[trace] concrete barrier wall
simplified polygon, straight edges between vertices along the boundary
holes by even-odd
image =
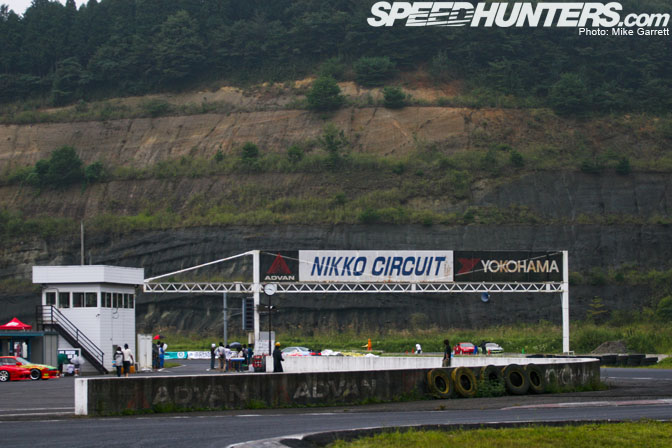
[[[479,367],[487,365],[504,366],[512,364],[517,364],[521,365],[530,364],[564,364],[581,363],[598,360],[594,358],[537,358],[515,357],[498,357],[494,356],[490,357],[481,357],[475,356],[473,357],[457,357],[453,358],[452,366],[457,367],[461,366],[472,367]]]
[[[419,397],[427,392],[426,380],[428,369],[408,369],[404,370],[381,370],[336,372],[266,374],[232,374],[192,376],[111,378],[78,378],[75,384],[75,414],[80,415],[107,415],[133,411],[153,410],[157,411],[212,410],[254,407],[262,404],[269,407],[316,404],[320,405],[361,403],[368,399],[389,401],[403,397]],[[593,384],[599,381],[599,362],[594,360],[580,362],[539,364],[542,368],[547,381],[562,387],[571,387]],[[480,368],[470,367],[476,372]]]
[[[283,371],[288,372],[304,373],[311,372],[344,371],[387,370],[422,369],[428,369],[442,366],[442,357],[362,357],[328,356],[286,356],[283,365]],[[266,364],[267,372],[273,372],[273,364],[272,357],[266,357]]]
[[[404,395],[414,393],[419,397],[425,393],[426,370],[406,370],[351,372],[330,372],[307,374],[288,373],[278,374],[230,374],[199,376],[109,378],[82,378],[76,380],[75,393],[75,414],[80,415],[105,415],[122,413],[127,410],[137,411],[154,409],[172,411],[183,409],[228,409],[252,407],[259,404],[271,407],[299,404],[359,403],[367,399],[391,400]]]
[[[283,365],[283,371],[288,372],[304,373],[311,372],[348,371],[415,369],[425,369],[442,367],[442,357],[420,356],[392,357],[354,357],[332,356],[286,356]],[[537,364],[566,363],[586,361],[582,358],[533,358],[502,356],[460,356],[452,358],[452,367],[466,366],[471,367],[478,367],[488,365],[502,366],[512,364],[526,364],[533,363]],[[272,357],[266,357],[266,372],[273,372]]]

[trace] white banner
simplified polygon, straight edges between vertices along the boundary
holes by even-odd
[[[187,352],[188,359],[210,359],[210,352],[208,351],[191,351]]]
[[[299,282],[351,282],[355,283],[378,282],[406,282],[410,283],[453,282],[453,251],[317,251],[305,250],[299,252]]]

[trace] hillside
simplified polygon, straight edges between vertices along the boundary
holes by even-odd
[[[268,84],[245,89],[223,86],[209,91],[108,100],[78,112],[74,106],[40,111],[40,123],[0,125],[0,204],[1,214],[0,283],[3,287],[0,320],[16,315],[30,322],[37,299],[29,283],[32,264],[75,264],[79,262],[79,221],[86,222],[87,262],[145,267],[148,277],[253,249],[320,248],[365,249],[412,249],[569,250],[572,275],[572,319],[584,319],[597,296],[612,315],[654,306],[669,290],[672,205],[670,118],[631,114],[579,119],[560,117],[548,109],[479,108],[444,105],[458,100],[461,86],[455,83],[431,85],[418,73],[404,75],[404,89],[415,101],[402,109],[382,108],[380,88],[366,89],[345,81],[339,85],[350,106],[326,114],[300,108],[311,80],[279,85]],[[412,320],[427,325],[466,327],[560,319],[558,300],[555,296],[504,296],[484,305],[473,296],[357,296],[285,296],[277,323],[280,328],[378,330],[408,327]],[[169,328],[206,331],[218,329],[222,298],[143,295],[138,298],[139,326],[145,331]],[[64,144],[73,147],[86,166],[101,161],[106,175],[92,184],[58,188],[30,186],[24,173]],[[247,270],[201,272],[200,279],[241,278]],[[324,143],[331,128],[341,145],[335,166]],[[260,154],[249,161],[240,150],[248,143],[256,143]],[[95,113],[111,104],[119,117],[100,119]],[[199,102],[217,104],[205,114],[190,106]],[[161,113],[148,116],[148,105],[161,105]]]

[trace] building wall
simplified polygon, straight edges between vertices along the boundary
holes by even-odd
[[[58,284],[45,287],[42,294],[42,303],[46,304],[46,292],[70,293],[70,308],[57,307],[62,314],[84,335],[104,353],[104,365],[108,370],[112,370],[113,355],[115,346],[128,344],[134,354],[136,349],[135,336],[135,298],[133,308],[114,307],[106,307],[103,293],[107,292],[115,294],[135,294],[135,289],[131,286],[107,284]],[[72,307],[74,298],[71,293],[86,293],[93,292],[97,294],[97,303],[95,307]],[[83,365],[82,372],[96,372],[90,365]],[[62,337],[60,337],[59,347],[71,347]]]

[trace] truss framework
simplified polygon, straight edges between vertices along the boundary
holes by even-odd
[[[563,292],[563,284],[559,282],[531,283],[492,283],[481,282],[477,283],[276,283],[277,292],[290,293],[432,293],[468,293],[489,292],[512,293],[532,292],[539,293],[556,293]],[[173,293],[256,293],[254,283],[235,282],[231,283],[157,283],[145,282],[144,287],[144,292]]]
[[[226,311],[226,293],[234,293],[253,294],[255,308],[254,319],[254,332],[255,340],[259,340],[260,330],[259,314],[257,309],[262,291],[271,296],[274,292],[289,293],[478,293],[487,292],[510,293],[561,293],[561,300],[563,328],[563,352],[569,353],[569,275],[568,252],[563,250],[563,282],[517,283],[491,283],[485,282],[463,283],[274,283],[275,288],[265,289],[266,285],[261,283],[260,266],[260,250],[254,250],[229,257],[146,279],[144,285],[144,292],[167,293],[224,293],[224,307]],[[156,280],[162,279],[203,267],[245,256],[253,256],[253,282],[181,282],[161,283]],[[226,329],[226,316],[224,320]]]

